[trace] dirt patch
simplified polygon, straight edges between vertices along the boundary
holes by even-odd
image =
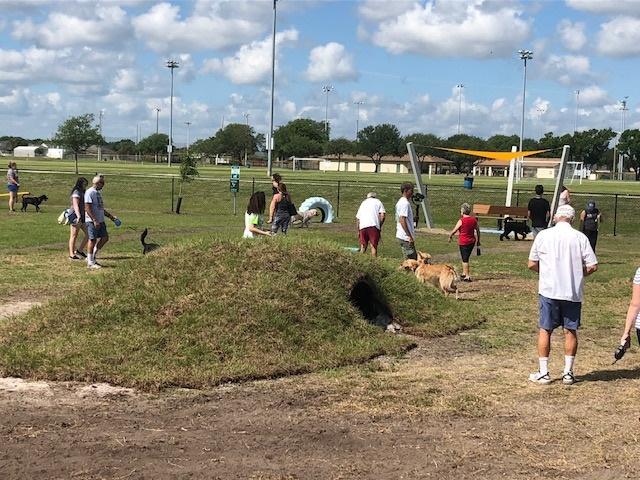
[[[18,301],[11,301],[7,303],[0,304],[0,320],[7,318],[14,315],[18,315],[23,313],[27,311],[33,307],[41,305],[41,302],[32,300],[22,300]]]

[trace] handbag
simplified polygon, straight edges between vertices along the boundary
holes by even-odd
[[[295,204],[293,202],[289,202],[287,209],[290,216],[294,216],[298,214]]]
[[[69,223],[67,215],[67,209],[64,209],[58,217],[57,219],[57,223],[61,225],[66,225]]]

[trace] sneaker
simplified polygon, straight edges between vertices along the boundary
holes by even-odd
[[[90,269],[99,269],[103,268],[97,263],[92,263],[94,264],[89,264],[88,267]]]
[[[549,372],[543,375],[539,372],[534,372],[536,373],[531,373],[529,376],[529,381],[539,384],[543,385],[547,385],[551,383],[550,375]]]
[[[81,260],[79,259],[81,258],[76,255],[72,255],[74,256],[69,256],[69,260]]]
[[[77,250],[75,253],[75,255],[86,259],[87,256],[86,255],[84,252]]]
[[[567,385],[571,385],[577,382],[574,375],[572,371],[569,371],[563,375],[562,380],[563,384]]]

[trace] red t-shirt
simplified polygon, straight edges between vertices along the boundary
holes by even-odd
[[[475,236],[475,232],[477,225],[477,218],[470,216],[463,216],[461,219],[462,223],[459,232],[458,244],[462,246],[474,244],[476,240]]]

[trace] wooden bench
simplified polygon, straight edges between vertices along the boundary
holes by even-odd
[[[497,220],[497,229],[502,230],[502,225],[504,218],[508,216],[516,220],[528,220],[528,209],[525,207],[512,207],[496,205],[480,204],[473,204],[473,213],[478,219],[483,218],[493,218]]]

